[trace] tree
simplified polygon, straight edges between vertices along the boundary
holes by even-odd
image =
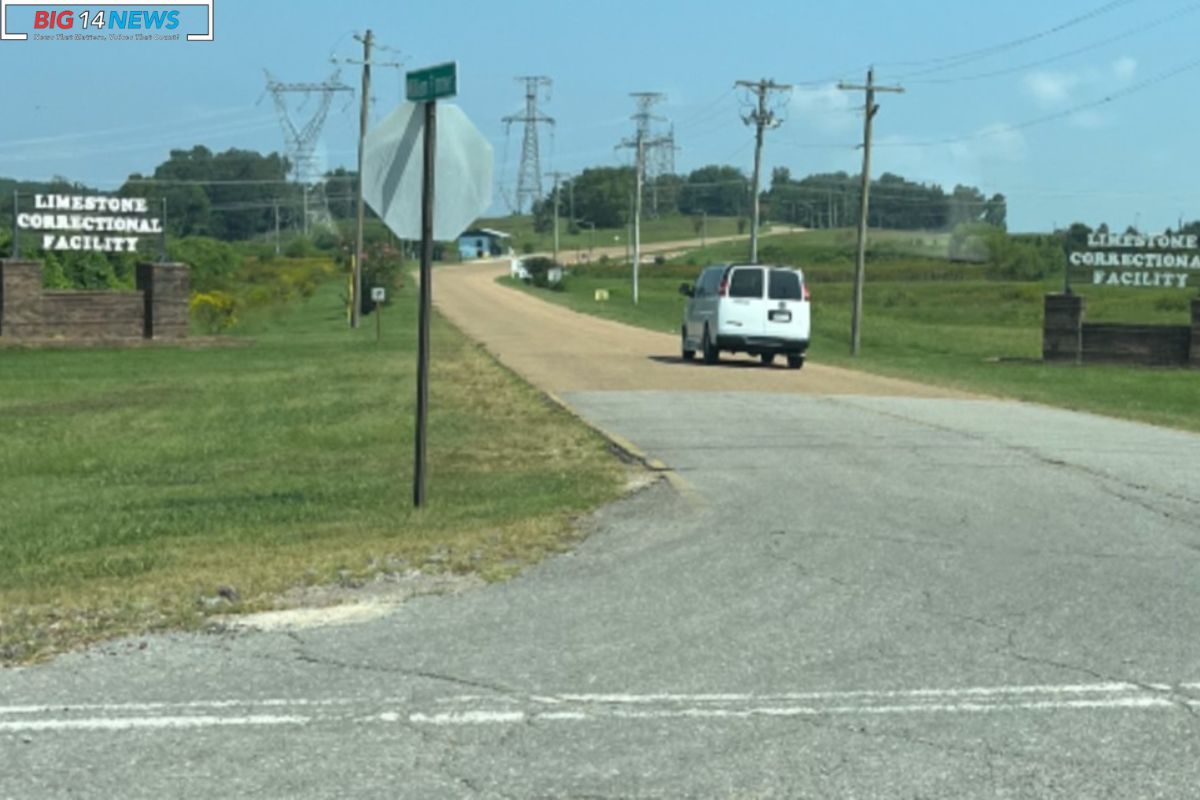
[[[749,179],[738,169],[732,166],[710,165],[691,172],[680,188],[679,210],[685,214],[707,213],[711,215],[736,216],[748,213],[751,189]]]
[[[630,207],[635,184],[635,175],[633,167],[602,167],[587,169],[560,188],[560,195],[573,190],[577,217],[590,221],[600,228],[613,228],[625,226],[631,217]]]
[[[274,229],[274,205],[277,200],[286,206],[295,203],[296,187],[286,183],[289,166],[287,160],[275,152],[265,156],[255,151],[233,149],[217,154],[198,144],[189,150],[172,150],[167,160],[158,166],[149,180],[135,173],[119,191],[120,195],[146,197],[156,210],[164,199],[167,204],[166,224],[169,232],[177,236],[207,235],[227,241],[248,239]]]
[[[1080,222],[1073,222],[1063,234],[1063,245],[1066,250],[1077,250],[1086,248],[1088,244],[1088,238],[1092,232],[1091,228],[1085,224]]]
[[[984,214],[984,222],[1002,230],[1007,228],[1006,213],[1007,215],[1006,203],[1006,199],[1003,194],[996,193],[988,202]]]

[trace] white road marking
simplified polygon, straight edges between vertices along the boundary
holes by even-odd
[[[1021,695],[1051,695],[1107,694],[1148,691],[1170,692],[1175,688],[1186,690],[1200,690],[1200,683],[1179,684],[1175,687],[1167,684],[1137,684],[1122,682],[1068,685],[1040,685],[901,690],[864,690],[763,694],[738,693],[718,694],[686,694],[664,693],[640,694],[581,694],[531,695],[529,700],[547,704],[566,703],[613,704],[701,703],[727,703],[776,701],[789,702],[854,699],[928,698],[986,697]],[[497,701],[495,695],[461,695],[438,700],[444,703]]]
[[[607,720],[729,720],[839,716],[1030,713],[1082,711],[1146,711],[1200,708],[1200,683],[1152,683],[1107,682],[1083,684],[795,692],[767,694],[735,693],[581,693],[513,695],[459,695],[415,703],[406,698],[281,698],[115,703],[18,705],[0,706],[0,733],[118,731],[146,729],[196,729],[223,726],[263,726],[325,724],[402,724],[444,726],[509,725],[530,722],[580,723]]]
[[[292,716],[253,715],[237,717],[205,716],[177,717],[122,717],[67,719],[24,720],[13,722],[0,722],[0,732],[24,733],[46,731],[124,731],[140,729],[182,729],[227,726],[260,726],[303,725],[311,721],[310,717]]]

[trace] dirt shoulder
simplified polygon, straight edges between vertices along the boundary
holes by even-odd
[[[508,271],[507,263],[485,262],[437,269],[433,295],[438,309],[467,335],[483,344],[495,357],[536,386],[549,392],[656,390],[772,392],[823,395],[878,395],[925,397],[963,397],[961,393],[921,384],[811,363],[799,372],[780,366],[771,370],[748,358],[724,358],[719,368],[681,361],[678,338],[586,315],[546,302],[498,284],[495,279]],[[665,248],[679,247],[681,243],[668,243]]]

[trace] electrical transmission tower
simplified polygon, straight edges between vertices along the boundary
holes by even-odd
[[[307,235],[310,220],[309,203],[309,185],[320,177],[315,153],[315,149],[335,95],[341,92],[354,92],[351,87],[341,82],[339,72],[335,71],[326,81],[319,83],[285,83],[274,78],[269,71],[264,70],[267,82],[266,91],[272,95],[284,135],[286,152],[292,169],[292,179],[303,187],[303,217],[304,231]],[[306,123],[298,125],[293,119],[288,102],[288,95],[302,94],[305,102],[313,95],[318,95],[317,107]],[[329,217],[327,205],[322,197],[320,205],[324,217]]]
[[[673,125],[667,134],[655,136],[652,129],[654,122],[667,122],[665,118],[652,113],[653,107],[665,99],[665,94],[654,92],[640,92],[630,95],[635,99],[638,111],[632,116],[637,125],[638,134],[646,144],[644,180],[650,182],[651,192],[651,215],[656,218],[659,213],[658,194],[659,178],[664,175],[672,175],[675,171],[675,153],[677,149],[675,142]]]
[[[673,138],[655,137],[651,132],[651,122],[656,119],[650,112],[653,105],[661,100],[663,95],[656,93],[636,93],[632,95],[638,102],[638,111],[632,118],[637,124],[634,137],[622,141],[618,148],[627,148],[635,150],[635,182],[632,219],[633,225],[632,243],[633,273],[633,299],[635,306],[639,301],[640,227],[644,188],[647,172],[648,154],[665,147],[674,147]]]
[[[546,102],[549,102],[549,92],[552,82],[550,78],[543,76],[524,76],[515,79],[525,84],[526,105],[523,115],[513,115],[503,118],[508,130],[516,122],[523,123],[524,128],[521,161],[519,169],[516,197],[516,212],[520,214],[528,197],[531,210],[534,203],[542,199],[542,191],[538,128],[538,124],[555,125],[555,119],[541,114],[538,108],[539,98],[544,89],[546,96]]]
[[[756,145],[752,189],[752,215],[750,253],[750,263],[758,263],[758,245],[760,218],[760,197],[761,161],[765,129],[782,126],[782,121],[774,110],[768,107],[770,93],[775,92],[791,92],[791,85],[778,84],[771,80],[764,79],[756,82],[748,81],[737,81],[735,85],[746,88],[758,98],[755,109],[742,118],[745,124],[756,126]]]

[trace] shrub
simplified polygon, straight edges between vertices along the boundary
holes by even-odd
[[[562,281],[550,282],[550,270],[562,268],[550,258],[540,257],[523,259],[523,264],[529,275],[527,282],[539,288],[549,288],[562,291]]]
[[[192,319],[210,334],[216,334],[228,329],[236,323],[237,300],[232,294],[215,290],[207,293],[198,293],[193,295],[189,303],[189,312]]]
[[[317,254],[317,249],[310,240],[301,236],[293,238],[284,249],[284,254],[290,258],[306,258]]]
[[[186,237],[169,242],[168,248],[169,256],[173,261],[187,264],[190,268],[190,278],[193,289],[201,292],[227,288],[228,284],[241,265],[242,260],[235,249],[227,243],[206,237]]]

